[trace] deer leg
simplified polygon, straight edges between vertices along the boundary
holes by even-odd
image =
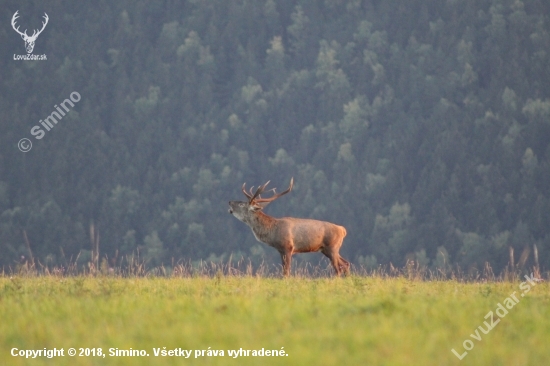
[[[340,262],[336,255],[333,255],[331,259],[331,263],[335,270],[337,276],[340,276],[341,274]]]
[[[340,263],[339,264],[341,268],[342,268],[345,275],[349,275],[350,271],[350,263],[342,257],[340,255],[339,259]]]
[[[329,259],[335,271],[337,276],[340,276],[340,266],[339,255],[333,251],[329,249],[328,250],[322,249],[322,253]]]
[[[290,274],[291,264],[292,256],[291,252],[281,252],[281,256],[283,269],[283,275],[284,277],[288,277]]]

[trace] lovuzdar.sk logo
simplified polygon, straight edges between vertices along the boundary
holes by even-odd
[[[33,55],[32,53],[35,45],[35,41],[45,28],[48,23],[49,19],[48,15],[44,12],[42,27],[40,30],[34,30],[32,35],[30,37],[27,33],[27,29],[23,32],[19,31],[19,26],[16,27],[16,19],[19,18],[18,11],[16,11],[12,18],[11,23],[14,30],[21,36],[25,43],[26,55],[18,55],[14,54],[14,60],[45,60],[47,59],[45,54],[41,55]]]

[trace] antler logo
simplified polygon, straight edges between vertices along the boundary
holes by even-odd
[[[16,29],[16,20],[19,16],[17,10],[16,13],[13,15],[11,23],[14,30],[19,34],[20,34],[25,43],[25,47],[28,54],[32,53],[34,48],[36,39],[41,33],[47,25],[49,19],[47,13],[42,17],[46,20],[42,24],[42,29],[38,30],[34,30],[33,34],[30,36],[27,35],[27,29],[23,32],[19,31],[19,25]]]

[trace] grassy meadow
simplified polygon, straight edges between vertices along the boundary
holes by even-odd
[[[47,276],[0,276],[0,364],[9,365],[269,365],[543,365],[550,359],[550,286],[545,282],[538,283],[521,297],[520,282],[468,283],[453,281],[425,281],[383,276],[352,276],[345,278],[318,278],[294,277],[286,279],[255,276],[205,276],[178,278],[127,278],[102,276],[61,277]],[[514,293],[518,301],[488,334],[475,330],[491,319],[483,319]],[[64,357],[27,359],[23,356],[11,356],[13,347],[19,350],[64,349]],[[243,356],[232,358],[227,350],[282,350],[288,355],[275,357]],[[124,350],[145,350],[149,357],[115,357],[109,355],[109,348]],[[193,350],[190,356],[154,357],[154,349],[169,349]],[[67,356],[70,347],[80,352],[79,348],[100,348],[105,356]],[[464,354],[464,340],[470,340],[474,347],[460,360],[450,350]],[[224,351],[224,356],[207,356],[207,350]],[[195,357],[195,350],[205,350],[204,356]],[[494,323],[500,318],[494,313]]]

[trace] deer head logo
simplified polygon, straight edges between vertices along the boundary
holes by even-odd
[[[25,43],[25,47],[28,54],[32,53],[37,38],[45,28],[47,24],[49,19],[47,13],[42,17],[46,20],[42,24],[42,29],[38,30],[34,30],[32,35],[30,36],[27,35],[27,29],[23,32],[19,31],[19,25],[16,29],[16,20],[19,16],[17,10],[16,13],[13,15],[11,23],[14,30],[19,34],[20,34]]]

